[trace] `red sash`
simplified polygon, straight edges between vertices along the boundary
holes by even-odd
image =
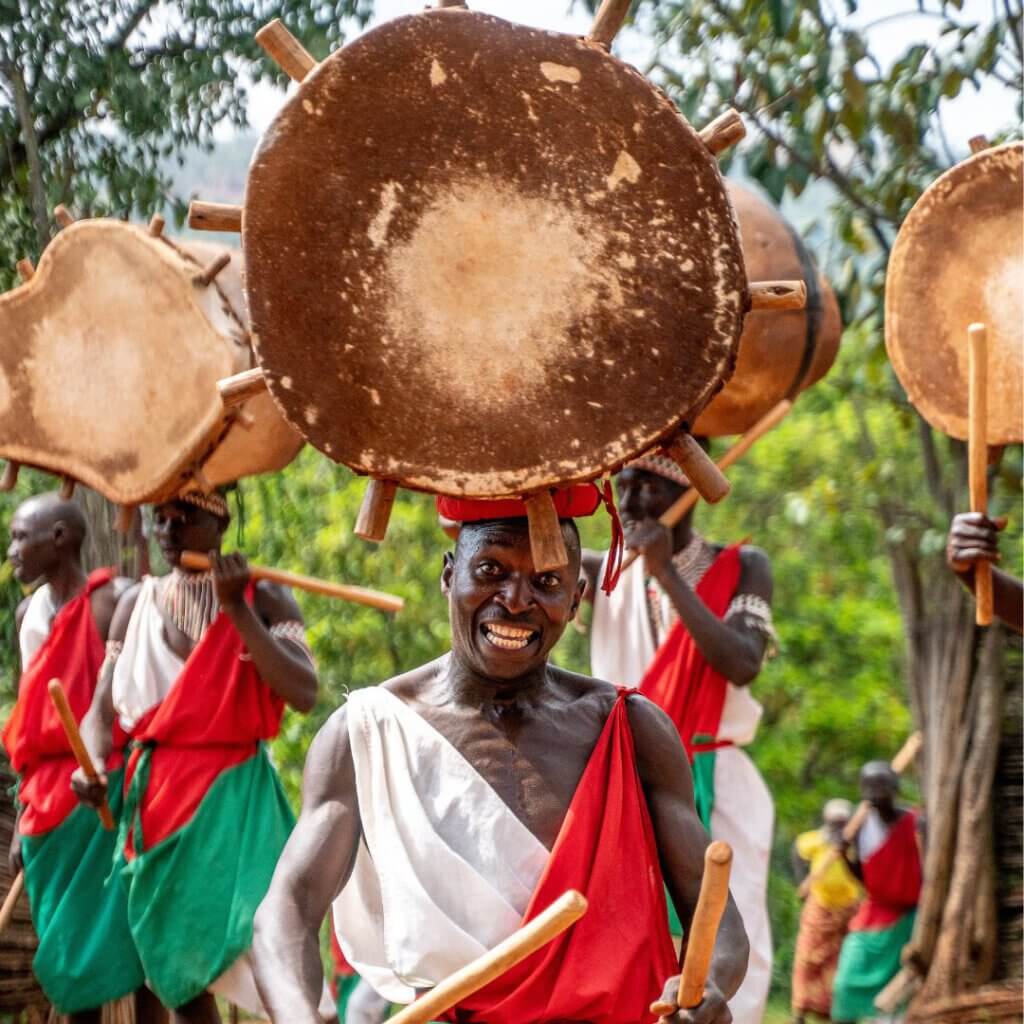
[[[191,653],[165,699],[144,717],[132,733],[137,744],[128,762],[125,783],[129,792],[141,760],[146,759],[144,791],[137,797],[144,847],[149,848],[187,823],[220,773],[254,755],[260,742],[278,734],[285,704],[260,678],[252,662],[245,655],[243,640],[228,616],[222,611],[214,620]],[[136,836],[131,835],[125,853],[132,858]],[[253,589],[251,583],[246,597],[251,601]]]
[[[547,1022],[586,1021],[595,1024],[636,1024],[653,1020],[647,1008],[660,994],[666,979],[679,971],[668,929],[664,888],[650,816],[637,771],[634,746],[624,699],[628,691],[622,688],[579,783],[542,876],[531,899],[523,923],[530,920],[568,889],[579,889],[590,901],[590,911],[565,933],[478,992],[444,1018],[462,1024],[543,1024]]]
[[[662,708],[675,723],[691,761],[695,752],[695,736],[717,738],[729,681],[708,663],[682,621],[677,619],[649,665],[638,688],[641,693]],[[741,569],[740,544],[723,549],[698,584],[695,592],[717,618],[723,618],[738,586]]]
[[[90,600],[94,591],[110,582],[115,570],[106,567],[90,573],[83,591],[64,605],[55,616],[49,634],[21,675],[17,702],[1,737],[15,770],[20,776],[19,796],[23,809],[18,830],[25,835],[45,833],[59,825],[79,804],[70,787],[70,778],[77,765],[47,690],[50,679],[60,678],[76,721],[80,722],[90,707],[104,653],[104,643],[93,618]],[[119,765],[125,736],[117,729],[115,750],[107,764],[110,769]]]
[[[850,931],[870,931],[887,928],[917,906],[922,884],[920,852],[917,840],[917,812],[907,810],[892,827],[884,842],[862,863],[863,883],[867,895],[850,924]]]

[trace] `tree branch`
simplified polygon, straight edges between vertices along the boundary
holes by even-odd
[[[31,106],[21,71],[14,60],[6,60],[2,69],[12,88],[15,108],[19,123],[28,171],[30,202],[35,222],[38,252],[42,252],[50,238],[50,230],[45,188],[39,154],[39,145],[34,123]]]

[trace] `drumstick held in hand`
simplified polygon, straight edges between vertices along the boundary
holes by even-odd
[[[414,1002],[389,1019],[388,1024],[427,1024],[495,979],[558,936],[587,912],[587,899],[576,890],[568,890],[540,914],[491,950],[453,974]]]
[[[732,853],[730,846],[722,841],[713,841],[706,850],[704,871],[697,903],[686,939],[686,951],[675,1005],[659,1000],[651,1005],[650,1012],[660,1017],[668,1016],[682,1009],[693,1009],[701,1003],[715,947],[720,921],[728,900]]]
[[[263,579],[296,589],[361,604],[391,613],[400,611],[404,606],[404,599],[394,595],[354,585],[340,584],[286,571],[253,565],[249,565],[252,580]],[[208,556],[197,552],[187,551],[181,553],[181,565],[186,568],[201,571],[209,570],[211,564]]]
[[[48,692],[58,714],[75,758],[89,781],[94,783],[99,781],[99,776],[95,770],[90,756],[83,742],[77,723],[71,710],[59,679],[53,678],[48,685]],[[104,828],[109,831],[114,830],[114,823],[107,798],[105,796],[97,811]]]
[[[0,935],[5,931],[12,918],[19,898],[24,888],[24,873],[22,869],[13,879],[8,893],[0,907]]]
[[[791,400],[784,399],[775,406],[737,440],[716,464],[723,471],[731,466],[746,454],[755,442],[776,426],[789,413],[793,404]],[[671,531],[698,502],[699,495],[694,488],[690,487],[680,497],[659,519],[660,523]],[[639,552],[631,550],[622,561],[621,571],[625,571],[639,556]]]
[[[987,514],[988,495],[987,490],[988,395],[987,378],[988,361],[987,334],[985,324],[973,323],[968,328],[969,372],[969,408],[968,449],[969,484],[971,511]],[[992,565],[988,562],[980,561],[975,564],[976,624],[991,625],[993,614]]]

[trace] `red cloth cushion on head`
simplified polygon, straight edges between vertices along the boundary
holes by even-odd
[[[525,501],[519,498],[499,499],[495,500],[483,499],[455,498],[446,496],[437,496],[438,515],[458,523],[515,518],[525,518],[527,514]],[[591,516],[601,503],[601,493],[594,483],[583,483],[555,489],[552,494],[558,516],[563,519]]]

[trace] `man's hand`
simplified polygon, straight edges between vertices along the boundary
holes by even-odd
[[[23,868],[23,863],[21,847],[21,839],[17,826],[16,824],[12,834],[11,842],[8,853],[8,864],[10,873],[12,878],[18,874]]]
[[[627,547],[636,550],[644,557],[646,574],[658,578],[667,566],[671,564],[672,552],[672,533],[656,519],[646,519],[625,529],[625,543]]]
[[[1006,518],[992,519],[981,513],[960,513],[953,518],[949,533],[946,554],[948,564],[953,571],[961,575],[967,574],[980,562],[997,563],[1000,559],[998,548],[998,532],[1005,528],[1007,522]]]
[[[722,992],[709,980],[705,986],[702,1002],[697,1007],[690,1009],[679,1009],[675,1012],[658,1018],[666,1024],[731,1024],[733,1017]],[[679,984],[679,975],[669,978],[666,982],[659,1002],[664,1005],[676,1006]]]
[[[102,805],[108,794],[108,781],[106,773],[100,773],[96,781],[89,780],[82,768],[77,767],[71,777],[71,786],[75,794],[81,803],[97,809]]]
[[[238,552],[224,555],[212,550],[209,553],[215,590],[220,606],[226,610],[241,605],[244,601],[245,591],[250,579],[250,572],[245,556]]]

